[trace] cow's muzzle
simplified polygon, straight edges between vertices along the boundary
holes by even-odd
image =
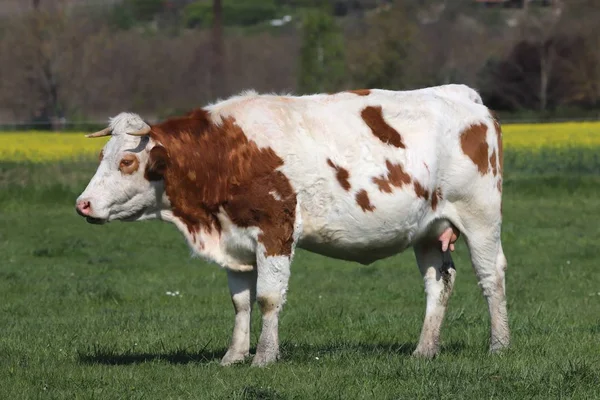
[[[79,200],[76,205],[76,211],[80,216],[85,217],[87,222],[93,224],[102,224],[106,222],[106,219],[99,218],[92,216],[92,208],[90,200]]]

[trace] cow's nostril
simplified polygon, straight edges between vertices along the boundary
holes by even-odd
[[[77,213],[83,216],[88,216],[90,213],[91,209],[91,205],[90,201],[85,200],[83,201],[79,201],[76,205],[76,209]]]

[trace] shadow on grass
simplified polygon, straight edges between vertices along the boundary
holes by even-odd
[[[78,358],[81,363],[88,364],[119,365],[129,365],[157,361],[161,361],[173,364],[206,363],[221,359],[225,355],[226,349],[213,351],[206,350],[204,349],[196,352],[180,349],[169,351],[153,353],[147,353],[130,351],[118,352],[111,349],[95,347],[87,352],[79,352]]]
[[[346,355],[385,356],[391,354],[409,356],[413,353],[416,347],[416,343],[412,343],[360,342],[356,343],[352,342],[339,342],[319,345],[305,344],[300,344],[289,342],[285,342],[282,346],[282,353],[285,359],[296,361],[312,360],[315,356],[340,355]],[[461,354],[466,348],[464,342],[452,342],[441,346],[441,354]]]
[[[87,352],[79,352],[78,358],[81,363],[88,364],[119,365],[127,365],[158,361],[174,364],[203,363],[218,361],[225,355],[227,349],[211,350],[203,349],[197,352],[180,349],[154,353],[137,353],[132,351],[118,352],[114,350],[95,346]],[[416,347],[415,343],[365,343],[339,342],[327,344],[301,344],[286,342],[281,345],[282,360],[302,363],[314,360],[315,357],[352,355],[383,356],[392,354],[410,356]],[[466,347],[463,342],[452,342],[442,346],[441,353],[458,354],[464,351]],[[250,352],[255,354],[255,347]]]

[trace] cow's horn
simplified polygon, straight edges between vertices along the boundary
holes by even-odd
[[[142,129],[137,131],[131,132],[127,132],[128,135],[135,136],[143,136],[148,135],[151,131],[151,127],[149,126],[147,126]]]
[[[94,138],[106,136],[110,136],[111,134],[111,128],[106,128],[102,130],[94,133],[88,134],[85,136],[88,138]]]

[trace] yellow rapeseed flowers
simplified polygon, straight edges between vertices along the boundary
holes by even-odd
[[[48,133],[32,131],[22,132],[0,133],[0,161],[15,161],[44,162],[94,159],[108,139],[106,138],[90,139],[85,138],[84,133]],[[600,122],[569,122],[567,123],[520,124],[509,124],[503,125],[504,145],[508,152],[511,148],[522,150],[529,150],[533,151],[550,148],[556,149],[575,148],[600,148]]]
[[[108,138],[100,138],[90,139],[85,137],[84,133],[51,133],[32,131],[27,132],[22,132],[0,133],[0,161],[21,161],[38,162],[67,161],[91,159],[97,156]]]
[[[506,149],[510,150],[511,148],[527,150],[537,150],[545,148],[563,149],[566,148],[591,148],[600,147],[600,122],[568,122],[566,123],[515,124],[507,124],[502,127],[503,131],[504,145]]]

